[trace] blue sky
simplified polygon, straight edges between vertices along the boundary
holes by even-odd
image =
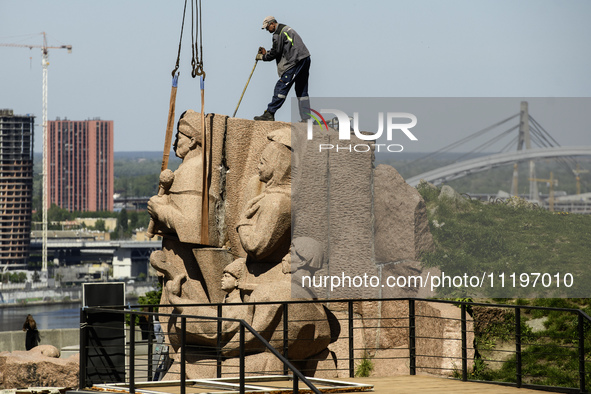
[[[259,46],[271,47],[271,35],[260,29],[263,18],[270,14],[298,31],[312,54],[309,95],[319,97],[589,97],[591,92],[591,23],[591,2],[575,0],[518,0],[305,1],[298,2],[219,0],[202,0],[204,60],[206,76],[205,111],[232,115],[254,63],[254,57]],[[47,32],[50,45],[73,44],[73,54],[60,49],[50,50],[49,83],[49,118],[86,119],[96,117],[115,121],[115,151],[157,151],[162,150],[170,90],[170,73],[175,63],[184,1],[106,0],[98,2],[75,0],[0,0],[0,43],[41,44],[42,37],[33,33]],[[0,108],[12,108],[17,114],[34,113],[41,122],[41,51],[36,49],[0,47]],[[259,63],[238,112],[237,117],[251,118],[262,113],[270,99],[277,76],[274,63]],[[189,108],[200,109],[199,82],[190,77],[190,45],[184,40],[176,111]],[[559,130],[567,144],[591,145],[590,132]],[[424,136],[419,150],[428,152],[463,136],[446,135],[445,141]],[[290,121],[290,106],[286,105],[275,115],[278,120]],[[36,128],[35,151],[41,151],[41,130]],[[184,38],[191,28],[187,23]],[[513,113],[498,115],[500,119]]]

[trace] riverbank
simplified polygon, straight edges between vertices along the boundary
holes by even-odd
[[[14,308],[18,308],[27,306],[48,305],[66,305],[76,303],[81,303],[81,300],[77,299],[72,300],[21,300],[17,303],[0,303],[0,309],[7,308],[5,309]]]
[[[0,308],[15,306],[21,306],[41,304],[45,305],[52,304],[79,302],[82,298],[82,286],[66,287],[50,287],[46,286],[27,289],[0,288]],[[126,283],[125,290],[127,300],[134,300],[150,291],[156,290],[155,284],[146,282],[140,282],[138,283]]]

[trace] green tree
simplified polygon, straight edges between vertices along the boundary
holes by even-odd
[[[55,204],[52,204],[47,213],[48,219],[48,221],[53,222],[51,221],[59,222],[68,220],[72,220],[75,216],[67,210],[61,208]]]
[[[105,220],[101,219],[99,219],[95,222],[94,229],[98,231],[105,232],[106,230]]]
[[[26,281],[27,277],[26,273],[22,272],[18,272],[20,273],[11,273],[9,277],[11,283],[23,283]]]
[[[135,230],[138,226],[138,216],[137,211],[131,211],[128,216],[129,216],[129,227],[131,230]]]
[[[127,212],[125,208],[123,208],[120,212],[117,219],[117,225],[120,230],[125,233],[128,231],[129,225],[129,221]]]

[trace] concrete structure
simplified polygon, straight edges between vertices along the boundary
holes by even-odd
[[[70,211],[90,211],[113,210],[113,121],[106,121],[99,118],[83,121],[58,120],[48,122],[48,153],[49,157],[48,182],[48,209],[52,203]]]
[[[0,180],[0,267],[26,265],[29,257],[29,250],[31,226],[33,184],[33,153],[34,115],[14,115],[12,110],[3,108],[0,112],[0,171],[1,175]]]
[[[406,180],[407,183],[412,186],[417,186],[421,180],[437,184],[455,179],[492,168],[517,162],[528,161],[534,159],[545,159],[561,157],[580,156],[587,156],[591,155],[591,146],[575,146],[571,147],[562,147],[546,148],[523,150],[515,152],[495,154],[470,160],[462,161],[417,175]]]
[[[126,246],[116,248],[113,253],[112,264],[113,272],[112,277],[117,279],[134,278],[138,277],[142,273],[150,277],[151,267],[150,269],[149,258],[150,255],[162,242],[134,242],[133,241],[126,243]]]
[[[149,276],[149,256],[152,251],[162,248],[162,240],[138,241],[108,240],[102,241],[96,240],[96,233],[68,231],[50,231],[48,235],[49,240],[47,245],[49,255],[56,265],[64,265],[68,266],[85,262],[112,262],[113,270],[112,278],[124,278],[137,277],[141,272]],[[33,232],[33,238],[31,242],[31,250],[35,251],[41,248],[40,238],[34,237],[40,232]]]
[[[95,227],[99,220],[104,222],[104,228],[108,231],[114,231],[117,227],[117,218],[76,218],[75,221],[77,225],[83,224],[87,227]]]
[[[42,344],[49,344],[54,346],[59,349],[71,346],[78,346],[79,342],[79,331],[78,327],[73,329],[58,329],[42,330]],[[0,332],[0,350],[9,352],[16,351],[25,351],[25,332],[21,330],[22,331],[10,331]]]

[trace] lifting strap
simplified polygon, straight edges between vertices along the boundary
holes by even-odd
[[[169,155],[170,153],[175,117],[175,112],[176,94],[177,90],[179,73],[177,71],[179,67],[184,26],[187,2],[187,0],[185,2],[181,27],[176,65],[172,71],[172,84],[170,97],[169,108],[163,153],[163,158],[161,168],[161,172],[168,168]]]
[[[209,195],[210,169],[209,161],[210,155],[210,150],[205,122],[204,105],[204,80],[206,75],[203,66],[202,26],[202,13],[201,0],[195,0],[195,7],[191,2],[191,11],[192,21],[191,25],[192,45],[192,58],[191,62],[192,68],[192,78],[200,76],[201,108],[202,149],[202,190],[201,213],[201,225],[200,227],[201,245],[209,245]],[[197,25],[194,30],[194,21]],[[201,58],[198,56],[201,52]]]
[[[203,174],[202,172],[202,193],[201,216],[202,220],[200,233],[201,235],[201,244],[205,245],[209,245],[209,197],[210,167],[209,159],[211,156],[210,152],[211,148],[208,142],[205,123],[204,108],[204,81],[205,73],[200,76],[201,104],[201,114],[202,140]]]

